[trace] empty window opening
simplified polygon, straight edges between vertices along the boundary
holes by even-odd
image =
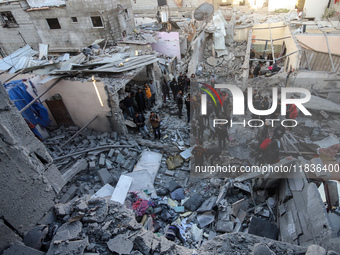
[[[78,22],[77,17],[71,17],[73,23],[77,23]]]
[[[93,27],[104,27],[103,24],[102,20],[100,16],[95,16],[91,17],[91,19]]]
[[[2,24],[3,27],[6,28],[17,27],[19,26],[16,21],[14,17],[10,11],[6,11],[4,12],[0,12],[0,17]]]
[[[124,9],[124,13],[126,21],[127,20],[131,19],[130,18],[128,9]]]
[[[54,18],[50,19],[46,19],[47,22],[51,30],[52,29],[61,29],[61,27],[57,18]]]

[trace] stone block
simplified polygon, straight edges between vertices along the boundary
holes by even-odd
[[[69,168],[62,176],[64,179],[66,183],[70,181],[75,175],[84,170],[87,169],[88,165],[87,161],[84,159],[80,159],[82,160],[78,160],[71,168]]]
[[[76,188],[78,187],[74,185],[70,187],[67,191],[61,198],[58,202],[63,204],[67,202],[71,199],[73,198],[76,193],[78,188]]]
[[[278,230],[277,225],[266,220],[261,219],[253,216],[250,222],[248,233],[251,234],[253,234],[259,236],[266,237],[272,239],[277,240],[278,234]]]
[[[126,238],[125,236],[121,235],[117,235],[117,236],[107,242],[107,245],[111,252],[117,253],[120,254],[130,254],[132,250],[133,246],[133,242]]]
[[[111,200],[114,201],[124,204],[126,197],[132,183],[133,180],[134,179],[128,176],[122,175],[119,180],[111,197]]]
[[[103,168],[101,169],[97,172],[98,176],[100,179],[103,185],[104,185],[111,182],[113,179],[113,178],[109,172],[108,172],[106,168]]]
[[[236,223],[229,221],[219,220],[216,225],[216,231],[222,233],[229,233],[233,232],[234,228],[234,224]]]
[[[41,251],[34,249],[30,247],[26,246],[21,242],[16,242],[8,249],[3,252],[2,255],[45,255],[45,253]]]
[[[99,159],[99,166],[104,167],[105,165],[105,156],[101,156]]]
[[[3,220],[0,219],[0,254],[11,245],[11,244],[16,242],[17,241],[21,241],[21,238],[14,232],[8,227],[7,227],[3,221]]]
[[[95,170],[96,166],[96,162],[95,161],[91,161],[89,164],[89,170],[91,171]]]
[[[114,187],[113,187],[109,184],[105,184],[102,188],[97,191],[94,195],[92,195],[91,199],[98,198],[111,197],[113,193],[114,189]]]

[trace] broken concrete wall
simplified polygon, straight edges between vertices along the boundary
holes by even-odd
[[[107,101],[107,96],[105,91],[103,82],[96,82],[96,83],[103,105],[102,107],[97,95],[92,81],[82,81],[61,80],[58,84],[51,89],[41,100],[44,101],[56,94],[60,94],[65,105],[75,125],[79,127],[83,126],[98,114],[99,116],[95,121],[88,126],[88,128],[98,131],[107,132],[111,132],[110,124],[107,118],[107,115],[110,111]],[[53,80],[42,85],[46,89],[56,80]]]
[[[108,96],[108,103],[110,107],[110,115],[109,113],[111,126],[113,131],[117,132],[120,134],[124,135],[128,133],[128,132],[127,128],[125,124],[125,120],[123,116],[123,113],[119,106],[120,99],[118,93],[111,93],[108,88],[107,90]]]
[[[279,214],[280,237],[281,241],[304,246],[315,244],[323,245],[328,239],[336,237],[319,192],[316,185],[313,183],[308,183],[305,178],[294,178],[285,180],[281,184]],[[288,181],[288,187],[285,182]]]
[[[283,22],[276,23],[271,23],[269,26],[269,23],[254,25],[252,33],[252,43],[254,47],[257,59],[262,54],[267,44],[266,57],[270,52],[271,46],[270,33],[273,41],[274,39],[273,44],[275,57],[278,58],[280,55],[283,44],[285,44],[286,50],[285,55],[292,54],[287,57],[283,59],[285,71],[289,71],[290,65],[294,69],[298,69],[299,65],[299,57],[298,53],[291,54],[299,50],[298,46],[294,39],[288,26],[285,26]],[[270,25],[271,29],[268,29]],[[285,39],[279,39],[283,37]]]
[[[21,235],[26,231],[33,227],[42,217],[44,213],[50,209],[54,204],[53,200],[64,185],[64,180],[56,167],[52,164],[52,160],[45,147],[40,141],[36,139],[24,120],[14,105],[10,101],[7,93],[1,83],[0,88],[0,117],[1,121],[0,128],[0,170],[0,205],[0,217]]]
[[[191,43],[192,47],[192,50],[191,59],[188,66],[188,72],[189,74],[196,73],[196,69],[198,64],[202,61],[204,56],[204,51],[201,49],[204,49],[205,45],[206,38],[206,34],[203,30],[198,37]]]
[[[175,57],[175,56],[179,59],[181,59],[181,53],[180,42],[179,33],[177,32],[159,32],[155,37],[158,41],[157,43],[151,44],[153,50],[163,54],[170,57]]]
[[[328,0],[305,0],[304,10],[305,12],[306,17],[310,17],[321,18],[323,14],[324,14],[329,2]]]
[[[1,12],[5,12],[10,11],[14,18],[17,24],[16,26],[11,25],[8,27],[2,27],[5,25],[1,20],[0,33],[0,49],[5,55],[9,55],[18,49],[28,44],[32,47],[37,50],[38,49],[38,45],[41,41],[37,33],[34,25],[29,16],[27,12],[24,11],[21,4],[25,1],[12,1],[10,2],[1,2],[0,5]]]
[[[71,3],[67,2],[65,8],[55,8],[44,10],[35,10],[28,12],[30,18],[34,24],[43,43],[49,44],[50,52],[55,51],[59,52],[76,50],[83,47],[90,45],[97,39],[108,39],[108,45],[112,45],[118,40],[122,38],[122,33],[125,29],[128,34],[134,29],[134,18],[132,12],[130,1],[114,0],[116,1],[101,0],[96,2],[76,0]],[[59,29],[50,29],[46,19],[57,18],[61,28]],[[90,17],[98,17],[99,15],[103,26],[94,27]],[[77,20],[75,23],[71,17],[75,17]],[[118,5],[119,3],[123,8],[119,10]]]

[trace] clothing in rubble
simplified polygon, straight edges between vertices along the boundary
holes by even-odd
[[[150,201],[141,199],[139,199],[132,205],[133,209],[133,210],[137,216],[144,216],[146,214],[151,214],[153,210],[153,207],[155,207],[154,203]]]

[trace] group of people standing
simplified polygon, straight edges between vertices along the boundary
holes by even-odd
[[[156,94],[157,92],[156,85],[153,80],[144,83],[143,88],[138,88],[138,93],[130,92],[122,102],[122,107],[125,108],[125,117],[131,117],[144,138],[150,138],[146,123],[146,119],[144,116],[147,110],[151,110],[156,105]],[[178,117],[181,118],[182,116],[183,105],[185,102],[187,113],[187,122],[190,123],[190,84],[198,84],[194,74],[193,73],[189,79],[186,74],[180,73],[177,79],[173,78],[169,84],[163,76],[161,83],[163,97],[163,101],[166,102],[167,97],[170,101],[170,88],[173,95],[173,99],[178,108]],[[153,130],[155,139],[160,139],[161,135],[160,128],[161,124],[161,120],[159,115],[152,111],[151,111],[148,120]]]

